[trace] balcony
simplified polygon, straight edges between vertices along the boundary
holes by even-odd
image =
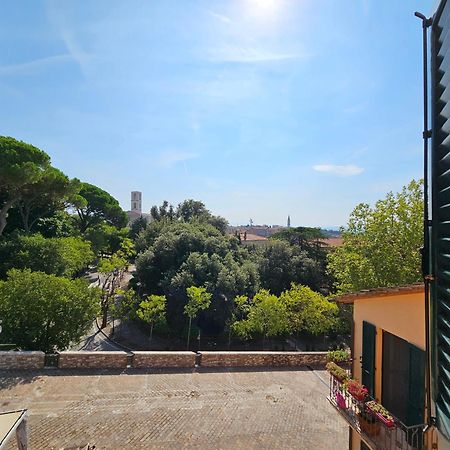
[[[407,426],[393,416],[393,421],[386,423],[375,416],[368,408],[367,401],[374,400],[367,395],[364,401],[360,401],[356,399],[344,388],[344,384],[334,376],[330,374],[329,394],[328,399],[333,406],[356,432],[360,434],[362,439],[374,450],[426,450],[424,435],[425,424],[420,424],[412,426]]]

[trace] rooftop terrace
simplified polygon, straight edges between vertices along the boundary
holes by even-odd
[[[123,371],[106,370],[89,372],[56,370],[34,371],[0,371],[0,410],[29,408],[30,449],[76,449],[94,443],[97,449],[177,449],[181,448],[236,449],[291,449],[339,450],[348,448],[348,431],[344,421],[326,400],[328,378],[325,372],[307,370],[254,370],[220,369],[212,371],[199,371],[169,372]],[[14,449],[15,441],[7,449]]]

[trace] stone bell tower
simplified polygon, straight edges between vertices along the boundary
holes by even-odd
[[[131,211],[140,214],[142,214],[142,192],[136,191],[132,191],[131,194]]]

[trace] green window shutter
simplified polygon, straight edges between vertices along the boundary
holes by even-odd
[[[431,243],[431,251],[432,271],[435,278],[431,285],[432,299],[432,354],[433,360],[432,369],[433,383],[432,396],[436,403],[436,416],[438,428],[446,437],[450,437],[450,40],[450,1],[442,0],[434,17],[431,33],[431,99],[432,133],[431,164],[432,212]]]
[[[425,395],[425,377],[426,355],[424,351],[409,343],[409,390],[407,416],[407,421],[406,425],[411,426],[424,423]]]
[[[361,382],[366,386],[371,396],[374,396],[375,380],[375,349],[376,327],[372,324],[363,320],[362,347],[362,378]]]

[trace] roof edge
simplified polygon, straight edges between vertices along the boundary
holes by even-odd
[[[331,300],[338,303],[351,304],[357,299],[365,298],[382,297],[401,295],[424,292],[424,283],[413,283],[415,284],[397,286],[387,287],[374,288],[362,290],[357,292],[352,292],[340,295],[332,298]]]

